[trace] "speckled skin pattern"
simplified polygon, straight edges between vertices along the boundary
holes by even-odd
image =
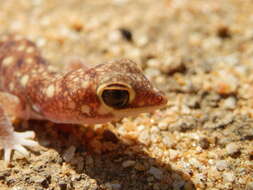
[[[14,132],[11,122],[13,116],[23,119],[41,119],[59,123],[90,124],[103,123],[118,120],[123,117],[127,116],[136,115],[143,112],[150,112],[163,106],[167,103],[167,99],[161,92],[154,88],[134,62],[124,59],[103,64],[97,65],[91,68],[82,67],[71,69],[71,66],[66,72],[56,72],[56,69],[49,65],[46,60],[42,58],[35,44],[17,35],[8,35],[1,38],[0,43],[0,148],[4,150],[4,158],[8,163],[10,160],[10,154],[12,150],[17,150],[24,154],[28,153],[24,146],[34,146],[38,144],[29,138],[34,138],[34,133],[30,131],[23,133]],[[120,109],[116,109],[109,107],[102,102],[97,90],[108,84],[122,84],[128,86],[132,98],[127,105]]]

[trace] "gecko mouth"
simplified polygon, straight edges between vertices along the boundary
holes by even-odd
[[[165,105],[156,105],[158,106],[153,106],[145,107],[135,108],[131,109],[131,108],[121,110],[121,111],[113,113],[117,116],[117,117],[122,118],[126,116],[126,115],[128,116],[132,116],[134,117],[142,113],[151,113],[155,111],[163,108],[167,106]]]

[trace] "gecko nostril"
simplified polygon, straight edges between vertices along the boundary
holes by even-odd
[[[156,97],[156,104],[162,105],[166,105],[168,101],[167,97],[162,93],[159,93]]]
[[[161,103],[165,105],[167,104],[168,100],[168,98],[164,95],[163,97],[162,95],[162,99]]]

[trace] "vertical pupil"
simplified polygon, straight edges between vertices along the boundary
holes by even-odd
[[[122,90],[114,89],[112,90],[104,90],[102,94],[103,101],[109,106],[116,108],[122,108],[127,105],[127,104],[129,100],[129,94],[127,90]]]

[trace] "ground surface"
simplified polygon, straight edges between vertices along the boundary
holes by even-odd
[[[28,128],[35,130],[41,147],[32,150],[31,158],[24,159],[15,152],[13,164],[8,168],[0,161],[0,190],[43,189],[61,190],[80,189],[94,190],[98,189],[115,190],[127,190],[208,189],[215,190],[222,189],[253,190],[253,30],[253,2],[249,0],[222,0],[216,1],[190,0],[95,0],[91,1],[85,0],[18,0],[2,0],[0,4],[0,33],[16,32],[36,42],[45,57],[60,68],[63,64],[63,60],[73,56],[81,56],[87,64],[96,64],[117,58],[126,57],[134,60],[142,67],[148,78],[168,95],[169,102],[166,108],[153,114],[143,114],[136,118],[126,118],[113,125],[82,127],[75,126],[57,125],[47,122],[28,122],[17,123],[17,127],[21,130]]]

